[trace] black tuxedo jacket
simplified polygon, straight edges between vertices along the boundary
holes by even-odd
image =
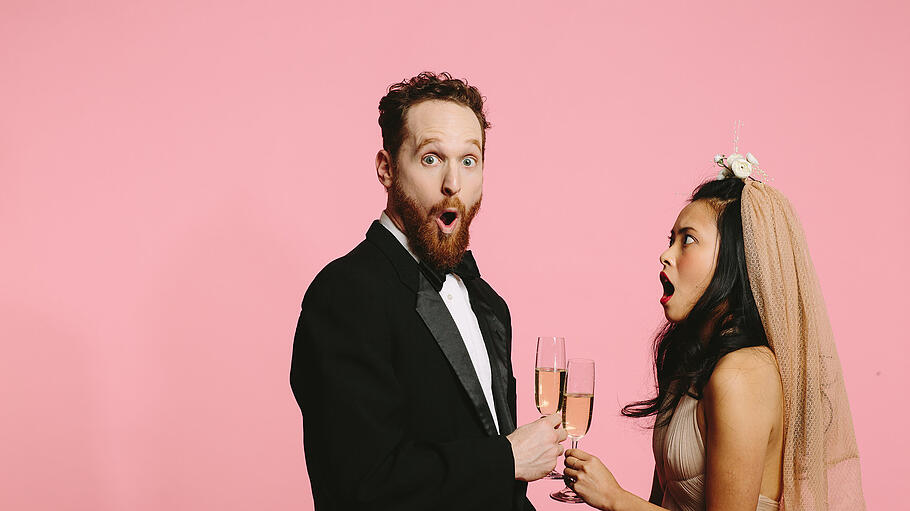
[[[490,359],[493,395],[500,428],[498,434],[473,366],[450,312],[407,250],[378,222],[373,222],[364,241],[353,250],[322,269],[306,292],[295,336],[290,382],[303,416],[304,449],[316,510],[534,510],[525,495],[526,484],[515,480],[511,444],[504,436],[515,429],[515,380],[512,375],[510,317],[506,304],[481,277],[465,280],[473,310],[478,320]]]

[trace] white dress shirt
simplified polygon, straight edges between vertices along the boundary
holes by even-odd
[[[448,273],[439,293],[455,323],[469,355],[493,418],[494,424],[499,431],[498,420],[492,394],[492,380],[490,363],[484,340],[476,317],[471,307],[468,291],[462,280],[456,274]],[[411,249],[406,236],[392,221],[384,211],[380,217],[379,221],[402,245],[416,261],[421,262]]]

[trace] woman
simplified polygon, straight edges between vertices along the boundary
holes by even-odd
[[[565,474],[574,490],[590,505],[603,510],[669,509],[674,510],[789,510],[864,509],[858,454],[840,366],[821,293],[798,219],[786,198],[776,190],[748,176],[757,163],[752,154],[714,157],[723,170],[717,178],[698,187],[671,230],[669,247],[661,256],[664,312],[668,322],[655,341],[655,357],[658,393],[654,398],[625,406],[622,414],[632,417],[656,416],[653,443],[656,466],[649,502],[623,490],[600,459],[576,448],[566,452]]]

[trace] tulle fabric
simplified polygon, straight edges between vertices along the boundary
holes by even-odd
[[[747,178],[742,197],[743,232],[750,284],[771,347],[779,363],[784,393],[784,419],[783,488],[780,505],[782,511],[865,510],[859,456],[841,368],[823,298],[801,225],[789,201],[777,189]]]

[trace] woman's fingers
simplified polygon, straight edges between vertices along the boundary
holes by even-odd
[[[571,456],[577,458],[582,461],[590,460],[593,456],[586,452],[576,448],[574,449],[570,449],[565,452],[567,457]]]
[[[574,489],[575,485],[578,481],[579,471],[569,468],[565,468],[563,472],[564,476],[563,477],[565,483],[567,487]]]

